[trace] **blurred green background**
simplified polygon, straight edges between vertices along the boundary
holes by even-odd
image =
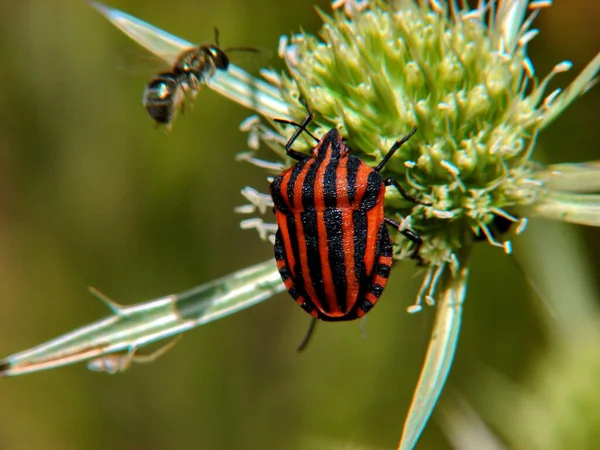
[[[0,2],[0,264],[0,357],[23,350],[108,314],[107,308],[85,290],[91,284],[121,303],[133,303],[181,291],[271,257],[273,249],[250,231],[241,231],[233,207],[246,202],[238,191],[248,185],[266,192],[265,173],[233,157],[246,148],[246,137],[237,127],[249,112],[206,89],[198,98],[194,112],[178,119],[170,136],[154,129],[141,104],[142,89],[154,72],[128,67],[129,54],[145,54],[83,1],[24,1]],[[113,377],[88,371],[81,365],[0,381],[0,450],[42,449],[364,449],[395,448],[427,345],[434,309],[412,316],[405,313],[419,286],[411,263],[397,265],[381,304],[365,319],[367,339],[362,339],[358,323],[323,324],[305,354],[294,351],[308,326],[308,316],[283,294],[250,310],[187,333],[175,349],[156,362]],[[548,342],[539,313],[543,308],[514,263],[497,249],[482,245],[476,249],[459,348],[447,387],[467,395],[478,382],[478,367],[489,367],[519,382]],[[279,36],[301,28],[316,33],[320,22],[311,2],[223,0],[114,1],[109,4],[196,43],[213,41],[212,27],[219,26],[222,46],[255,45],[277,50]],[[540,76],[564,59],[572,60],[575,68],[550,87],[565,86],[600,49],[600,4],[593,0],[561,1],[541,14],[537,24],[543,33],[530,44],[530,55]],[[599,160],[600,88],[595,89],[579,100],[540,137],[537,157],[547,162]],[[556,281],[575,297],[581,292],[570,279],[548,280],[543,271],[572,265],[552,237],[557,227],[540,221],[515,243],[517,258],[529,261],[543,259],[547,268],[531,268],[542,290]],[[572,226],[557,231],[572,239],[587,271],[582,277],[593,294],[598,287],[600,230]],[[448,447],[435,413],[418,448],[441,449]],[[564,302],[586,302],[564,295]],[[282,68],[276,56],[269,64]],[[328,1],[317,2],[328,11]]]

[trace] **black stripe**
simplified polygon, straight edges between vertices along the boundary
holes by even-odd
[[[393,248],[389,232],[384,222],[381,226],[379,233],[378,240],[378,255],[386,257],[393,257]],[[389,275],[389,268],[388,273]]]
[[[280,274],[282,279],[284,282],[289,279],[292,278],[292,274],[288,267],[287,266],[283,266],[279,271]]]
[[[358,172],[358,169],[362,161],[357,157],[353,155],[349,155],[347,161],[347,195],[350,205],[354,204],[356,192],[356,180]]]
[[[276,260],[284,260],[284,266],[279,269],[280,276],[284,282],[291,278],[293,283],[293,276],[288,266],[290,262],[286,261],[285,248],[283,244],[281,232],[279,229],[276,234],[275,243],[275,256]],[[299,294],[293,285],[288,291],[295,301],[298,298]]]
[[[273,200],[275,208],[279,210],[285,214],[289,214],[289,211],[281,193],[281,185],[283,181],[283,176],[279,175],[281,176],[276,177],[271,184],[270,189],[271,196]]]
[[[354,320],[358,318],[357,312],[356,312],[358,308],[358,304],[357,303],[357,307],[353,309],[353,310],[342,316],[337,317],[333,317],[325,315],[326,314],[319,313],[319,319],[323,321],[332,322],[336,322],[349,321]]]
[[[293,274],[293,281],[300,295],[305,295],[304,282],[302,275],[302,270],[297,235],[295,219],[293,215],[286,216],[289,236],[288,238],[292,248],[292,252],[296,263],[295,267],[291,267],[289,259],[286,254],[286,264]]]
[[[379,298],[381,295],[384,289],[384,287],[377,283],[376,283],[371,286],[370,292],[377,298]]]
[[[334,158],[332,156],[324,172],[323,187],[324,202],[326,208],[335,208],[337,205],[337,191],[336,187],[337,177],[337,172],[339,165],[339,159]]]
[[[365,299],[364,299],[360,305],[360,309],[362,309],[365,313],[370,311],[374,305],[374,304],[369,301]]]
[[[359,210],[353,212],[353,216],[354,234],[353,238],[354,244],[354,267],[355,275],[362,291],[366,283],[368,283],[364,261],[366,247],[367,225],[367,216],[363,211]],[[363,297],[360,291],[358,299]]]
[[[314,162],[308,169],[305,176],[302,187],[302,204],[305,210],[308,209],[314,209],[315,202],[314,201],[315,184],[317,172],[322,162],[318,160],[314,160]]]
[[[316,157],[321,160],[325,159],[331,154],[331,159],[339,159],[343,150],[340,143],[340,135],[337,129],[333,128],[326,133],[321,139],[316,148]]]
[[[383,278],[387,279],[389,276],[391,269],[392,268],[388,265],[386,264],[380,264],[378,267],[377,271],[377,275]]]
[[[335,209],[325,210],[323,217],[327,233],[328,253],[328,260],[335,289],[337,303],[340,309],[344,313],[348,311],[347,296],[346,270],[344,256],[342,222],[342,211]]]
[[[278,261],[284,260],[284,249],[282,240],[281,231],[278,229],[276,233],[275,241],[274,250],[275,259]]]
[[[306,312],[310,313],[313,311],[314,307],[312,304],[305,301],[300,305]]]
[[[296,181],[303,168],[307,162],[312,159],[307,159],[298,162],[294,167],[290,176],[287,187],[287,195],[290,206],[294,209],[294,189]]]
[[[371,171],[368,177],[367,185],[359,206],[359,210],[365,212],[371,209],[376,205],[381,187],[383,183],[381,176],[375,171]]]
[[[294,300],[297,300],[301,294],[295,286],[292,286],[288,291]]]
[[[319,239],[317,225],[317,214],[314,208],[309,208],[300,215],[302,223],[304,237],[306,244],[306,254],[310,280],[316,295],[318,299],[312,299],[313,303],[318,300],[324,312],[329,312],[330,310],[325,291],[323,279],[319,247]]]

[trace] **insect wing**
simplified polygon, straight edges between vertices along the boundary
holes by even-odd
[[[114,25],[136,42],[152,53],[158,56],[170,65],[173,66],[181,53],[196,45],[178,37],[156,27],[140,19],[115,9],[106,6],[96,2],[90,3]]]

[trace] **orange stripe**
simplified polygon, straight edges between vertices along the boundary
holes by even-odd
[[[378,284],[384,289],[387,283],[387,279],[382,277],[376,274],[372,281],[373,285]]]
[[[315,159],[310,159],[304,166],[296,179],[294,186],[293,194],[294,200],[294,212],[298,212],[303,211],[302,196],[302,191],[304,183],[305,178],[308,171],[316,161]]]
[[[281,174],[282,180],[282,182],[280,186],[280,191],[281,197],[284,201],[285,202],[288,209],[292,208],[287,195],[287,190],[288,186],[294,166],[292,166],[292,167],[286,170]]]
[[[356,189],[355,201],[353,207],[356,209],[363,197],[367,187],[369,174],[371,173],[372,169],[365,164],[362,160],[357,170]]]
[[[366,245],[364,258],[366,273],[369,278],[373,272],[378,246],[379,231],[384,220],[383,197],[386,188],[382,185],[378,197],[377,202],[373,208],[366,213],[367,217],[367,228]]]
[[[342,210],[342,229],[344,256],[344,261],[346,277],[346,301],[349,310],[353,307],[357,300],[359,289],[359,284],[355,272],[355,268],[354,259],[355,255],[354,242],[354,235],[353,210],[348,208]]]
[[[391,268],[393,260],[392,259],[392,258],[393,257],[380,255],[377,261],[377,264],[378,266],[383,265],[387,265]]]
[[[356,313],[357,319],[359,319],[363,317],[366,313],[365,311],[361,309],[357,309]]]
[[[297,264],[290,241],[289,236],[289,231],[287,222],[286,215],[278,210],[276,210],[276,220],[281,233],[283,238],[282,241],[284,245],[285,249],[285,254],[290,272],[293,278],[297,279],[298,275],[295,270]]]

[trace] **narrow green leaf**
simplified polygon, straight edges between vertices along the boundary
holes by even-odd
[[[581,163],[566,163],[547,166],[536,172],[536,179],[543,182],[546,188],[556,191],[576,192],[583,193],[600,192],[600,161],[592,161]]]
[[[435,322],[425,360],[405,423],[398,449],[403,450],[410,450],[414,448],[435,406],[445,384],[453,359],[457,345],[461,322],[462,308],[467,286],[469,248],[463,248],[459,257],[460,268],[454,273],[446,271],[444,278],[440,285],[443,289],[439,296]]]
[[[529,206],[518,207],[519,214],[524,213],[530,216],[535,216],[572,223],[591,226],[600,226],[600,195],[571,193],[550,191],[533,204]]]
[[[30,349],[10,356],[0,361],[0,376],[13,376],[48,369],[99,358],[105,355],[134,351],[150,343],[182,333],[198,326],[232,314],[256,304],[269,298],[285,289],[273,258],[265,262],[255,265],[202,285],[188,291],[129,306],[122,306],[105,299],[114,314],[104,319],[82,327]]]

